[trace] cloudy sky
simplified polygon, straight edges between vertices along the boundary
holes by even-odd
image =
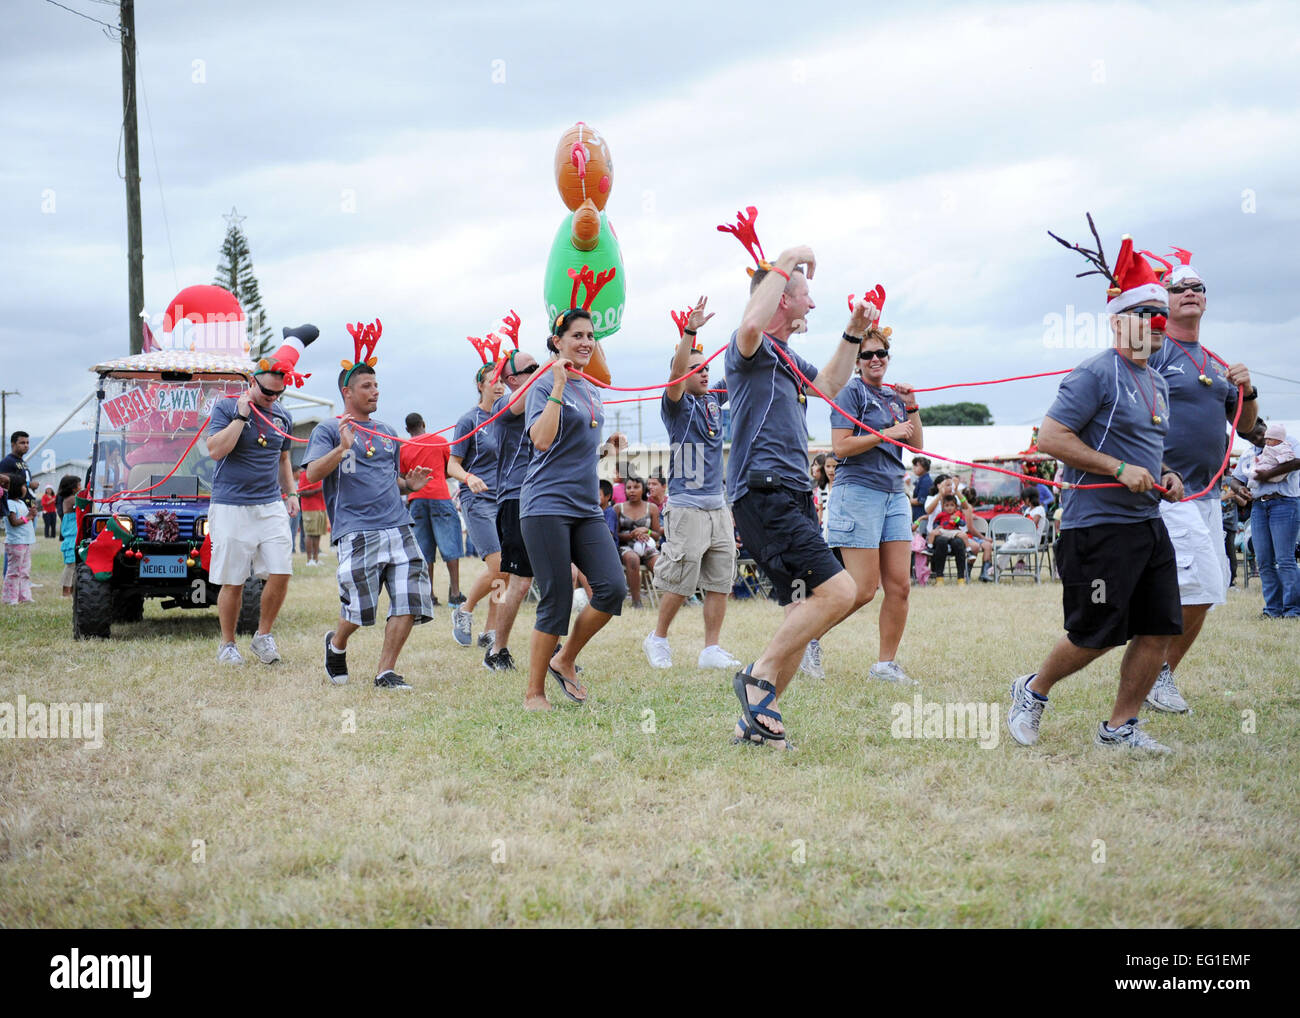
[[[890,378],[927,386],[1069,367],[1090,352],[1054,347],[1046,316],[1097,312],[1105,302],[1097,279],[1075,280],[1084,265],[1044,233],[1085,238],[1084,209],[1093,211],[1110,254],[1125,231],[1156,252],[1187,247],[1210,287],[1203,339],[1229,360],[1297,380],[1296,238],[1300,209],[1300,17],[1294,4],[909,4],[878,15],[861,3],[664,5],[660,16],[643,4],[226,2],[137,3],[146,309],[158,314],[183,285],[212,282],[229,209],[242,213],[265,306],[275,327],[314,321],[323,333],[306,358],[308,392],[329,398],[338,359],[351,354],[344,322],[382,318],[380,415],[396,423],[413,408],[438,427],[471,406],[477,356],[463,337],[486,332],[512,307],[522,314],[524,347],[543,349],[542,269],[564,209],[553,184],[552,157],[561,132],[583,119],[608,138],[616,167],[608,212],[622,242],[628,286],[624,328],[604,343],[619,385],[659,382],[676,333],[667,312],[706,292],[718,316],[700,336],[709,352],[724,344],[744,308],[747,254],[714,226],[753,203],[767,253],[805,242],[818,254],[811,333],[796,342],[814,363],[828,358],[845,323],[845,295],[883,282],[896,339]],[[9,425],[42,434],[90,389],[94,361],[127,351],[125,204],[118,160],[121,114],[120,47],[94,23],[42,0],[14,0],[0,47],[3,242],[0,384],[23,394],[10,400]],[[1037,423],[1056,384],[1047,380],[934,394],[921,402],[987,401],[998,424]],[[1258,377],[1265,413],[1300,419],[1300,382]],[[115,24],[115,4],[68,0],[66,6]],[[654,404],[644,404],[644,437],[663,435]],[[814,435],[830,430],[821,406],[809,413]]]

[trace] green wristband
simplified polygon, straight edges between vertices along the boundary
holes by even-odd
[[[556,396],[548,396],[548,401],[563,406],[563,400],[555,397]]]
[[[1116,470],[1114,475],[1116,478],[1120,478],[1126,465],[1125,461],[1121,461],[1119,466]]]

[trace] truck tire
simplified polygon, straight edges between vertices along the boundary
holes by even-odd
[[[260,619],[261,599],[264,581],[260,579],[251,578],[244,583],[239,615],[236,630],[237,634],[247,635],[256,633]]]
[[[127,590],[114,590],[112,594],[112,622],[138,622],[143,619],[144,609],[144,596]]]
[[[97,580],[89,566],[84,563],[77,563],[73,592],[73,639],[110,638],[113,604],[111,582]]]

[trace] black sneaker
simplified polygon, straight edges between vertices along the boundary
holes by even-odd
[[[489,670],[497,671],[497,656],[491,652],[490,646],[485,652],[483,660],[484,667]]]
[[[494,655],[495,663],[495,670],[500,671],[512,671],[516,670],[516,665],[507,647],[503,648]]]
[[[441,603],[436,596],[431,594],[431,605],[434,607],[438,607]]]
[[[449,595],[448,600],[448,604],[452,606],[456,606],[464,603],[468,599],[464,593],[460,593],[454,596]]]
[[[376,678],[374,683],[376,687],[381,688],[399,690],[410,690],[413,688],[406,683],[402,676],[397,675],[394,671],[390,670],[385,672]]]
[[[332,647],[332,639],[335,634],[334,630],[326,633],[325,642],[325,670],[329,682],[335,685],[342,685],[347,683],[349,679],[346,658],[346,654],[335,651]]]
[[[489,650],[494,645],[495,639],[495,631],[489,630],[484,630],[477,639],[477,647]]]

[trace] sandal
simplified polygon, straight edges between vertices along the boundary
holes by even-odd
[[[553,651],[552,658],[562,650],[563,644],[562,642],[557,644],[555,650]],[[583,673],[583,667],[580,665],[575,663],[575,673],[579,675]]]
[[[783,722],[782,715],[771,706],[776,697],[776,689],[769,681],[755,678],[750,672],[752,664],[743,671],[736,673],[733,679],[733,689],[742,705],[742,726],[749,738],[756,734],[764,741],[784,741],[787,737],[786,732],[776,733],[759,724],[756,718],[766,716],[777,722]],[[746,691],[746,686],[756,686],[768,693],[759,703],[751,704]]]
[[[762,745],[765,740],[745,723],[744,717],[740,717],[737,722],[743,734],[732,738],[732,745]],[[783,749],[789,752],[795,748],[789,740],[785,738]],[[778,742],[783,740],[769,739],[765,741]]]
[[[571,684],[575,690],[583,688],[576,680],[569,679],[548,663],[548,671],[555,679],[560,686],[562,693],[570,700],[579,704],[586,704],[586,698],[577,696],[568,689]]]

